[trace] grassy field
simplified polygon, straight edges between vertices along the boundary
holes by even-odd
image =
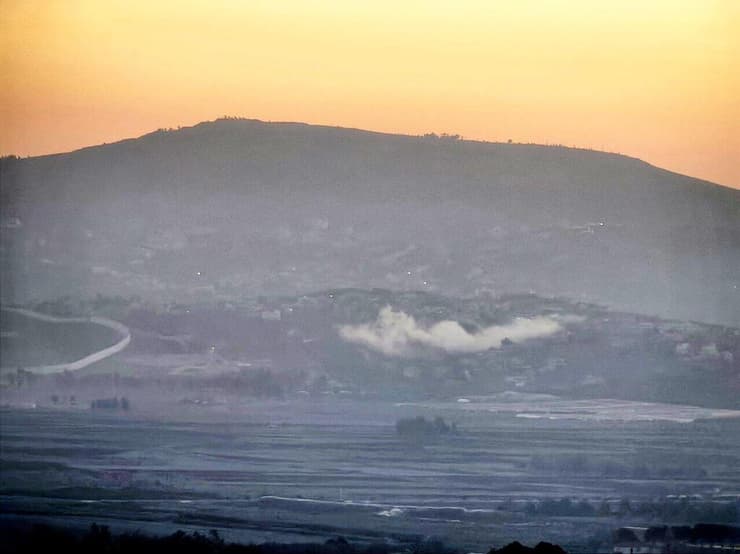
[[[120,338],[114,330],[92,322],[70,322],[58,323],[31,318],[22,314],[3,309],[0,313],[0,350],[2,354],[1,367],[7,371],[14,371],[19,367],[23,368],[73,362],[117,342]]]

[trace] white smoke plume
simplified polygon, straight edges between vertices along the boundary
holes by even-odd
[[[412,354],[419,347],[432,347],[452,353],[472,353],[500,347],[505,338],[515,342],[552,335],[562,329],[560,322],[552,317],[542,316],[531,318],[516,318],[510,324],[490,326],[474,333],[469,333],[456,321],[447,320],[439,322],[427,328],[421,327],[413,317],[401,311],[394,311],[389,305],[380,311],[376,321],[368,324],[341,326],[339,332],[341,337],[350,342],[361,344],[390,356],[406,356]]]

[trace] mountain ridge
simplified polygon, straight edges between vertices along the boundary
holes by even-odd
[[[347,127],[339,125],[318,124],[286,120],[262,120],[258,118],[242,117],[224,117],[211,120],[206,120],[190,125],[185,125],[174,128],[162,128],[136,136],[123,138],[110,142],[106,142],[84,146],[72,150],[21,157],[9,154],[2,157],[23,160],[60,157],[103,148],[110,148],[134,142],[164,133],[180,132],[202,128],[226,122],[248,123],[252,124],[321,129],[341,132],[367,134],[382,137],[395,137],[413,139],[423,139],[433,136],[458,140],[463,143],[496,146],[510,146],[568,150],[622,158],[644,164],[651,168],[676,176],[691,179],[712,186],[732,190],[738,190],[733,187],[659,166],[636,156],[586,147],[530,142],[510,142],[469,138],[458,135],[439,134],[431,132],[424,135],[418,135],[395,132],[379,131],[357,127]]]
[[[206,287],[210,296],[308,291],[340,286],[434,289],[462,295],[485,289],[500,293],[534,290],[545,295],[563,295],[666,316],[740,326],[740,299],[737,291],[740,260],[740,191],[670,172],[625,155],[565,147],[461,140],[454,136],[411,136],[300,123],[223,119],[171,131],[161,130],[136,138],[60,154],[24,159],[4,159],[1,166],[3,221],[16,217],[23,224],[4,239],[3,301],[77,294],[113,293],[150,294],[157,289],[172,298],[194,295],[193,289]],[[198,255],[211,270],[207,281],[194,265]]]

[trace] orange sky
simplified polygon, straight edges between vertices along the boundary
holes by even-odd
[[[673,170],[740,188],[740,0],[407,0],[335,1],[97,0],[0,0],[0,153],[26,155],[57,152],[142,134],[157,128],[188,125],[226,115],[327,124],[415,134],[433,131],[457,133],[469,138],[567,144],[626,153]]]

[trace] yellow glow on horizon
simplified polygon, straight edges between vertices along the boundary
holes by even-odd
[[[27,155],[61,151],[142,134],[156,128],[192,124],[226,114],[273,120],[291,120],[414,134],[432,131],[458,133],[470,138],[557,143],[623,152],[673,170],[740,188],[740,2],[733,0],[591,0],[365,1],[238,1],[0,0],[0,152]]]

